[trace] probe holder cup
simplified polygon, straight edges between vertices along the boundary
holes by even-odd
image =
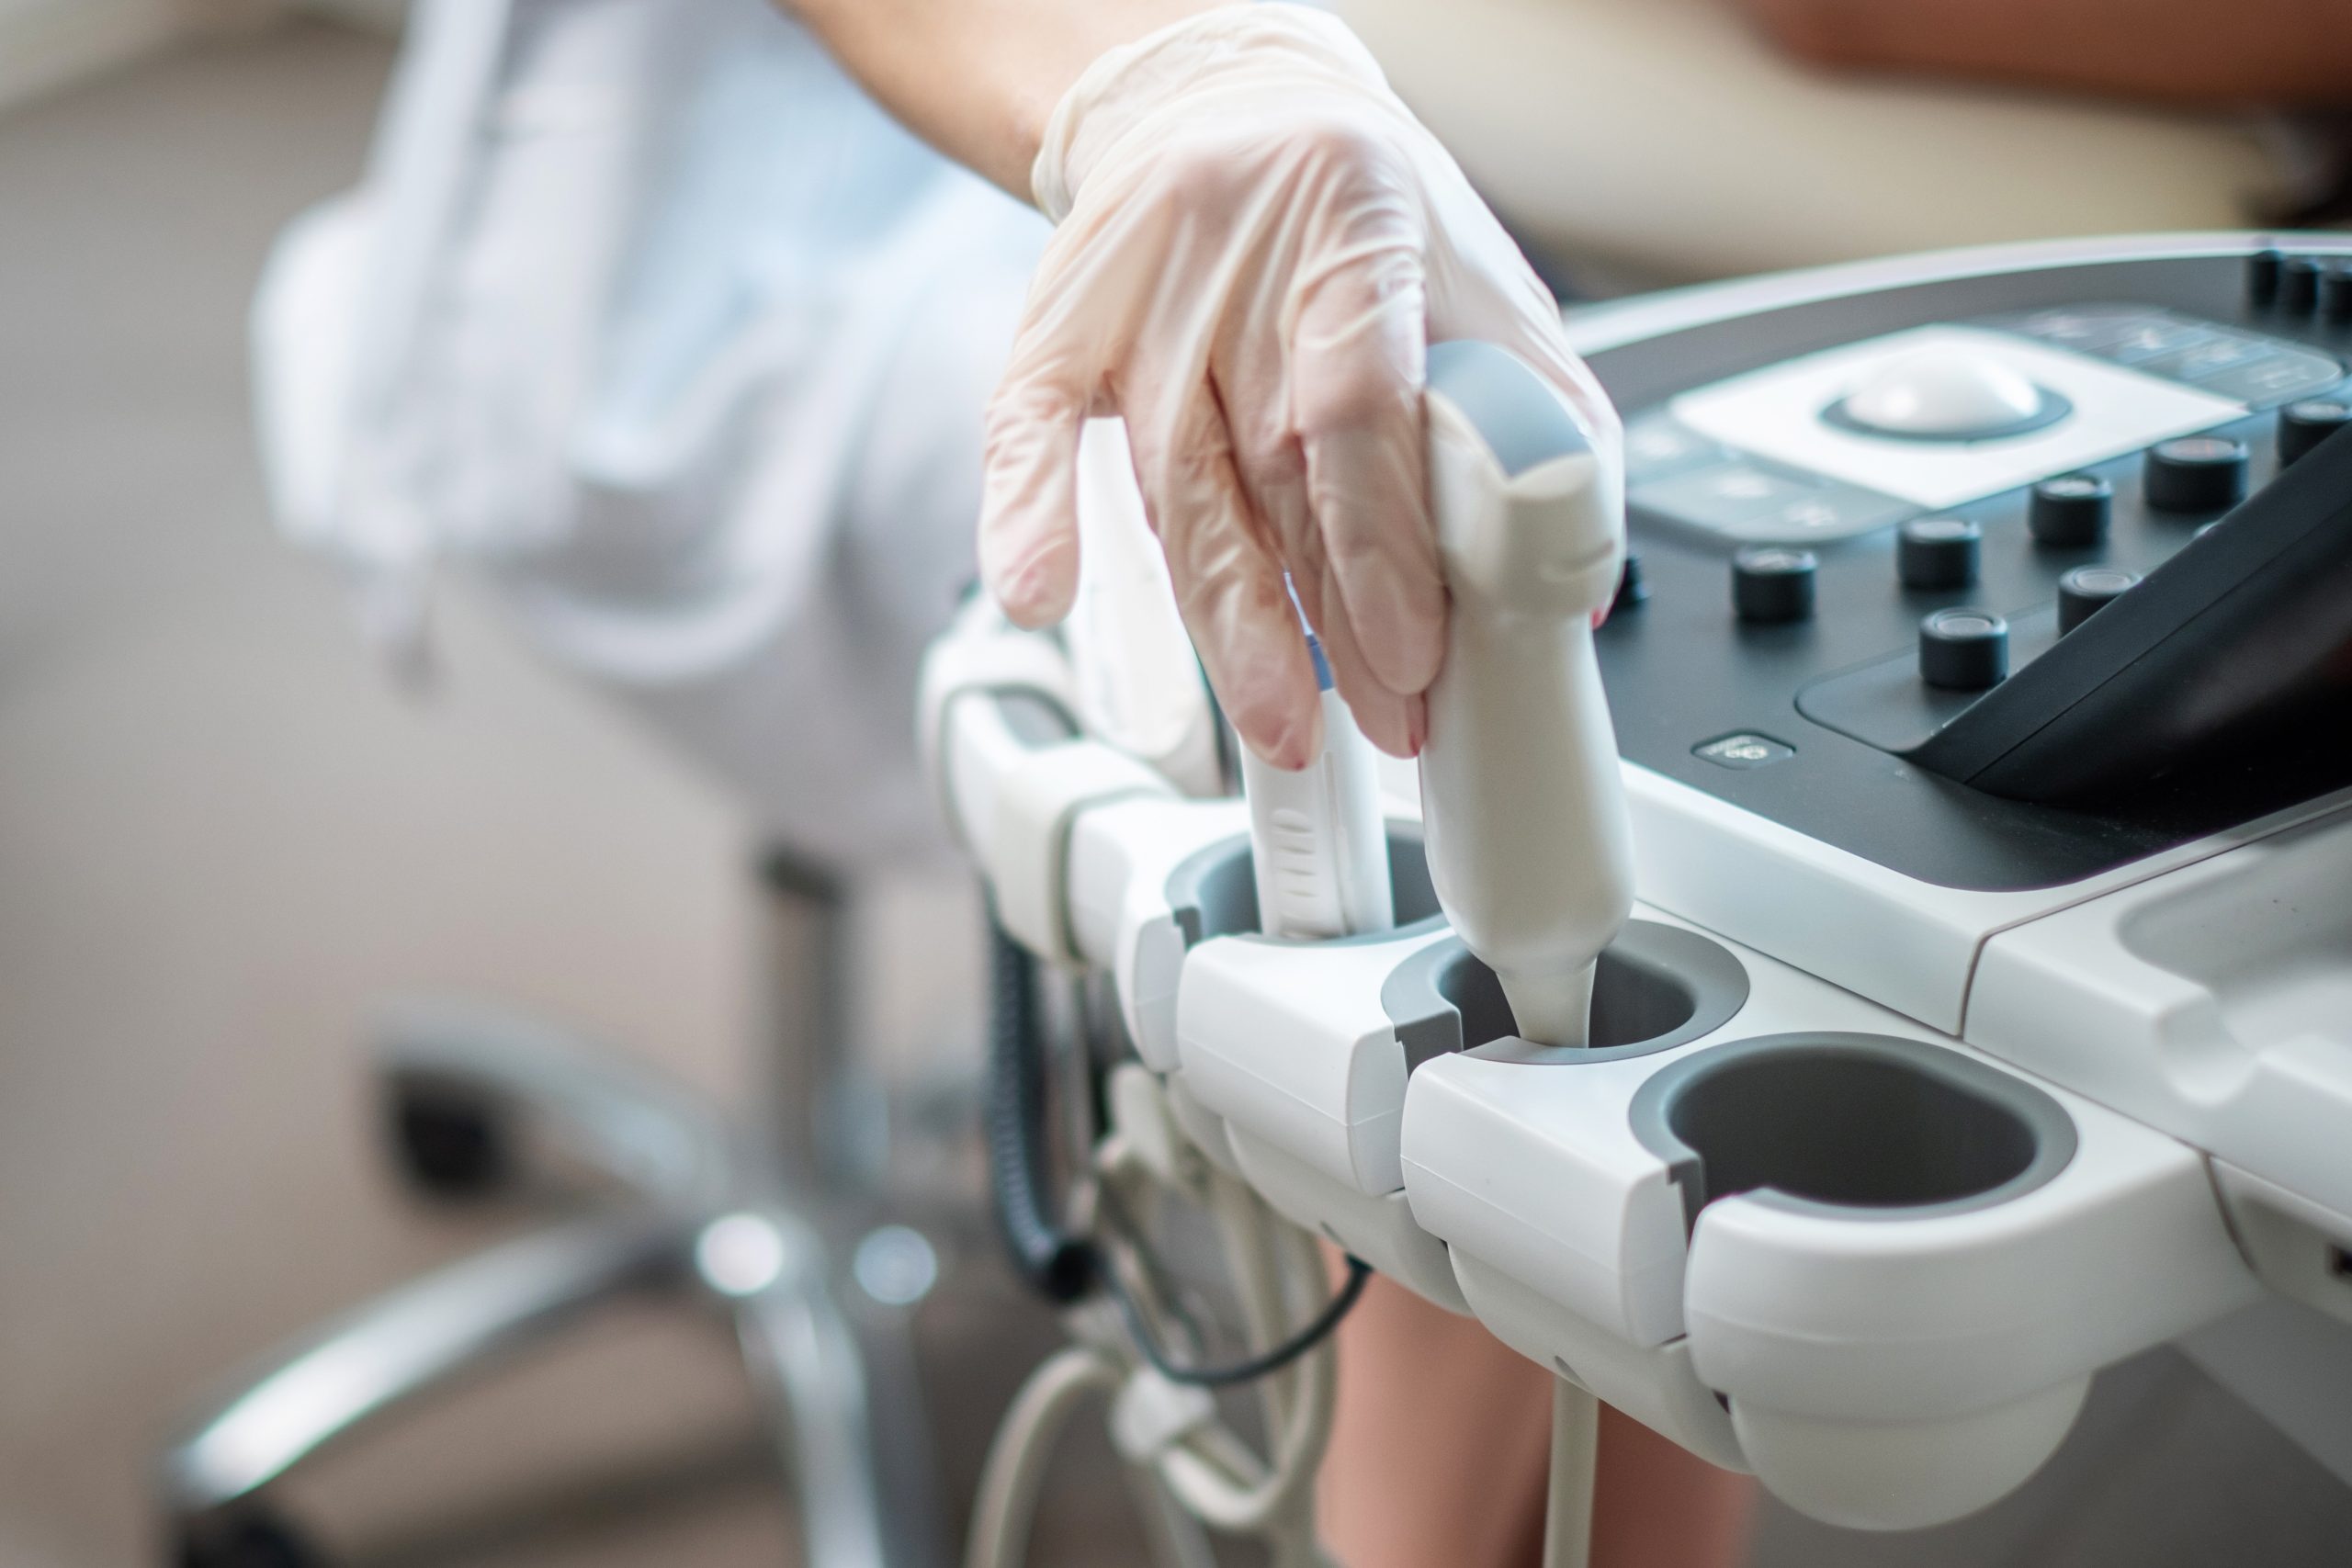
[[[1897,1032],[1914,1027],[1755,954],[1740,954],[1756,989],[1732,1029],[1679,1048],[1548,1071],[1476,1050],[1420,1075],[1404,1135],[1407,1183],[1417,1217],[1447,1243],[1473,1310],[1499,1337],[1713,1461],[1754,1470],[1778,1495],[1811,1516],[1855,1529],[1910,1529],[1950,1520],[1995,1501],[2039,1469],[2071,1427],[2092,1372],[2245,1305],[2255,1294],[2194,1152],[2120,1116],[1950,1045]],[[1853,1029],[1789,1028],[1842,1015]]]
[[[1381,982],[1400,960],[1445,934],[1417,823],[1391,821],[1388,855],[1397,926],[1386,931],[1313,942],[1285,942],[1259,934],[1254,870],[1248,836],[1238,835],[1192,856],[1168,878],[1164,897],[1185,949],[1175,987],[1176,1069],[1167,1075],[1176,1112],[1196,1142],[1217,1140],[1208,1157],[1227,1159],[1276,1209],[1432,1302],[1466,1313],[1442,1247],[1412,1223],[1395,1152],[1406,1072],[1402,1052],[1378,1002]]]
[[[1399,1148],[1409,1075],[1430,1056],[1469,1046],[1541,1052],[1518,1041],[1499,1042],[1511,1021],[1494,975],[1468,954],[1437,912],[1418,834],[1400,825],[1391,834],[1392,875],[1401,925],[1388,931],[1317,942],[1279,942],[1254,933],[1254,883],[1246,840],[1204,852],[1170,880],[1169,901],[1199,933],[1178,983],[1178,1082],[1222,1130],[1238,1168],[1279,1209],[1424,1295],[1456,1311],[1468,1310],[1444,1248],[1412,1219]],[[1649,921],[1635,921],[1600,962],[1595,1001],[1606,1056],[1662,1049],[1718,1026],[1736,1010],[1742,986],[1737,963],[1707,938]]]

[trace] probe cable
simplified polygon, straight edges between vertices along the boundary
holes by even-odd
[[[1371,1268],[1350,1256],[1347,1278],[1306,1324],[1285,1334],[1286,1320],[1327,1278],[1315,1238],[1277,1217],[1246,1185],[1210,1168],[1204,1195],[1240,1292],[1250,1339],[1267,1347],[1231,1365],[1181,1365],[1168,1353],[1164,1317],[1186,1338],[1181,1310],[1156,1311],[1148,1243],[1130,1226],[1109,1189],[1121,1181],[1167,1183],[1110,1141],[1095,1152],[1102,1179],[1093,1208],[1146,1277],[1140,1287],[1127,1279],[1101,1241],[1063,1223],[1052,1186],[1047,1132],[1047,1076],[1036,962],[989,913],[991,1000],[986,1124],[996,1217],[1017,1269],[1039,1293],[1074,1312],[1080,1342],[1049,1358],[1022,1388],[989,1450],[967,1551],[967,1568],[1001,1568],[1021,1558],[1051,1450],[1070,1416],[1091,1393],[1117,1394],[1139,1373],[1198,1391],[1255,1384],[1264,1404],[1272,1451],[1262,1459],[1217,1419],[1174,1436],[1154,1453],[1133,1457],[1189,1515],[1216,1530],[1263,1536],[1278,1564],[1319,1563],[1307,1498],[1329,1434],[1336,1381],[1331,1333],[1362,1296]],[[1106,1299],[1116,1311],[1116,1334],[1108,1319],[1086,1328],[1086,1298]]]
[[[1306,1497],[1329,1434],[1335,1370],[1329,1332],[1361,1290],[1369,1269],[1351,1258],[1351,1278],[1305,1331],[1250,1361],[1277,1363],[1257,1372],[1276,1436],[1273,1459],[1261,1460],[1218,1421],[1182,1435],[1155,1455],[1130,1458],[1197,1520],[1225,1532],[1265,1535],[1279,1564],[1318,1563]],[[1005,1568],[1022,1560],[1048,1462],[1062,1430],[1090,1395],[1116,1396],[1136,1372],[1135,1352],[1160,1339],[1149,1330],[1150,1308],[1125,1291],[1117,1294],[1129,1344],[1078,1343],[1057,1353],[1031,1373],[1008,1411],[985,1460],[965,1558],[966,1568]],[[1287,1241],[1294,1282],[1321,1272],[1313,1239],[1290,1226],[1270,1238],[1263,1206],[1237,1183],[1224,1191],[1220,1228],[1235,1258],[1256,1327],[1278,1311],[1279,1280],[1264,1268],[1250,1266],[1249,1252],[1279,1271],[1281,1263],[1265,1244]]]
[[[1348,1256],[1349,1279],[1317,1317],[1286,1341],[1242,1361],[1220,1367],[1194,1368],[1180,1365],[1166,1353],[1127,1283],[1102,1258],[1092,1239],[1066,1230],[1054,1217],[1046,1188],[1046,1078],[1034,958],[1004,929],[991,908],[989,914],[991,991],[987,1132],[996,1213],[1015,1267],[1035,1290],[1057,1304],[1070,1304],[1099,1285],[1113,1298],[1144,1359],[1170,1382],[1198,1387],[1225,1387],[1256,1381],[1291,1363],[1332,1332],[1360,1298],[1372,1269],[1359,1258]]]
[[[1139,1353],[1157,1373],[1172,1382],[1204,1388],[1226,1387],[1257,1381],[1292,1363],[1332,1333],[1355,1304],[1373,1269],[1352,1255],[1346,1257],[1349,1277],[1315,1319],[1283,1343],[1249,1359],[1217,1367],[1197,1368],[1182,1366],[1170,1359],[1152,1331],[1133,1294],[1114,1271],[1105,1271],[1106,1286]]]

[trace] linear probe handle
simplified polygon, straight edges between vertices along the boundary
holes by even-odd
[[[1431,346],[1427,393],[1430,498],[1452,603],[1445,664],[1429,694],[1429,732],[1420,764],[1424,828],[1432,879],[1441,903],[1465,946],[1498,974],[1521,1035],[1542,1044],[1585,1044],[1594,963],[1630,915],[1633,898],[1631,843],[1614,733],[1595,659],[1591,620],[1612,598],[1623,555],[1623,478],[1615,449],[1588,428],[1564,397],[1516,355],[1490,343],[1457,342]]]

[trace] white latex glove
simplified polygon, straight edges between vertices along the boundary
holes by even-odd
[[[1447,153],[1392,93],[1369,52],[1338,19],[1300,6],[1266,3],[1209,10],[1105,54],[1085,71],[1052,115],[1032,175],[1038,205],[1059,225],[1037,269],[1009,369],[989,412],[979,556],[985,581],[1012,619],[1030,627],[1057,622],[1071,605],[1079,575],[1074,477],[1080,425],[1090,413],[1125,416],[1138,481],[1186,623],[1225,709],[1246,741],[1277,766],[1303,767],[1320,745],[1316,679],[1283,581],[1286,569],[1359,724],[1392,755],[1416,755],[1427,730],[1423,695],[1442,664],[1447,604],[1426,493],[1422,386],[1429,343],[1482,337],[1512,349],[1558,385],[1607,440],[1618,428],[1604,395],[1565,343],[1554,299]]]

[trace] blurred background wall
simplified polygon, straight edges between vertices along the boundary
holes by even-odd
[[[0,0],[0,104],[40,93],[190,38],[264,25],[296,11],[384,31],[395,29],[407,11],[410,0]]]

